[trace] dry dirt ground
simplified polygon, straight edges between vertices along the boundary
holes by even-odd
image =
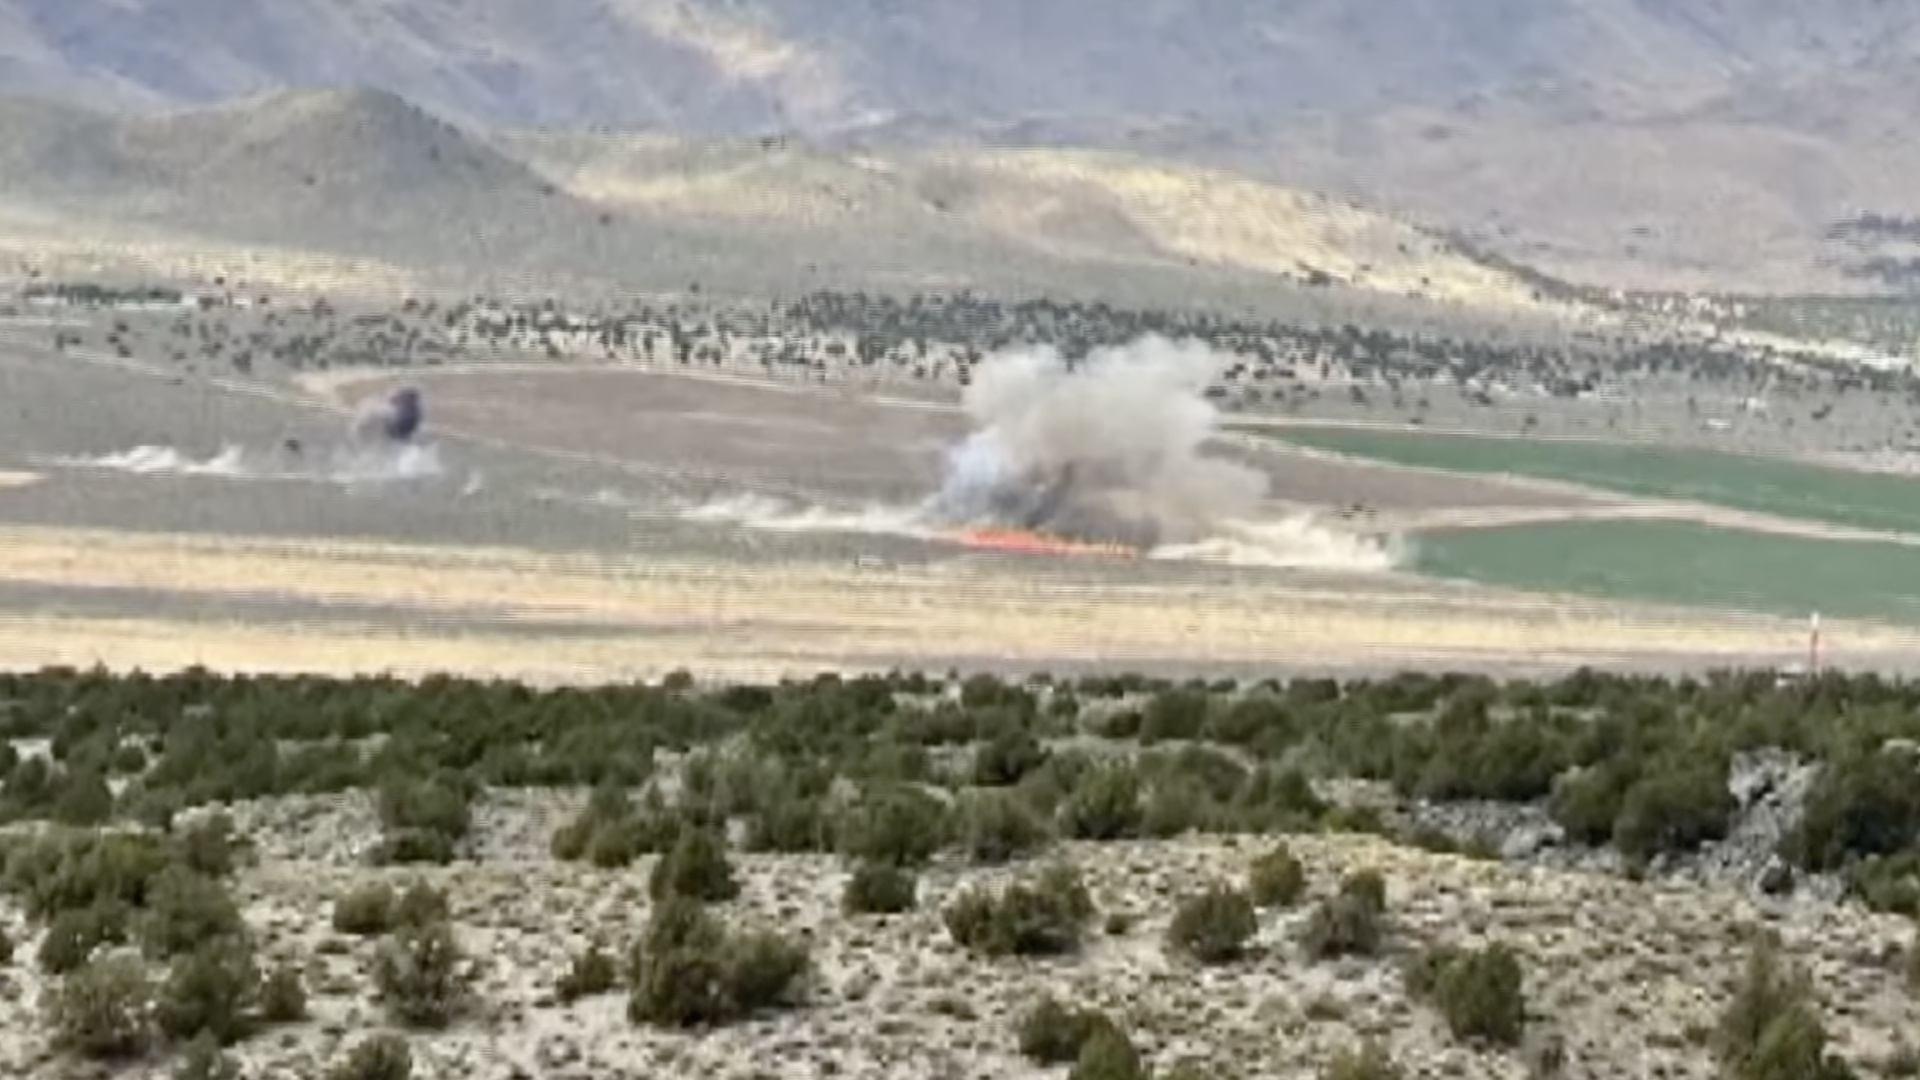
[[[717,912],[732,926],[769,928],[810,939],[816,969],[810,1004],[802,1010],[698,1036],[632,1026],[618,994],[555,1007],[553,983],[590,942],[621,951],[645,926],[647,858],[621,871],[554,862],[547,853],[548,835],[583,803],[577,793],[494,792],[476,813],[479,860],[421,874],[449,892],[458,941],[474,962],[474,1011],[451,1029],[410,1039],[421,1080],[794,1076],[1007,1078],[1051,1075],[1018,1056],[1016,1024],[1043,994],[1110,1012],[1161,1070],[1183,1060],[1209,1064],[1213,1076],[1301,1078],[1366,1035],[1381,1038],[1413,1076],[1527,1077],[1527,1052],[1483,1052],[1454,1043],[1430,1008],[1408,999],[1399,968],[1426,945],[1505,942],[1523,956],[1532,1042],[1561,1038],[1567,1078],[1690,1078],[1716,1075],[1700,1034],[1716,1023],[1756,930],[1777,930],[1785,953],[1813,976],[1837,1050],[1862,1063],[1884,1061],[1920,1018],[1897,964],[1913,933],[1906,921],[1849,908],[1750,899],[1723,889],[1633,883],[1609,876],[1507,867],[1394,846],[1374,837],[1314,835],[1289,840],[1309,872],[1309,905],[1353,869],[1378,868],[1388,882],[1389,952],[1378,960],[1308,961],[1295,944],[1308,907],[1262,914],[1250,958],[1204,971],[1168,954],[1163,937],[1178,900],[1217,880],[1238,884],[1267,839],[1223,838],[1065,846],[1057,855],[1082,866],[1098,910],[1085,954],[1070,961],[979,961],[953,946],[938,913],[961,887],[1008,873],[940,864],[922,877],[917,911],[894,917],[845,916],[838,905],[848,870],[832,857],[734,855],[744,892]],[[355,797],[239,804],[235,823],[258,844],[259,865],[242,871],[236,889],[268,963],[291,959],[306,973],[312,1020],[262,1035],[237,1049],[251,1076],[312,1076],[383,1022],[368,978],[374,943],[329,930],[330,902],[348,888],[377,878],[403,885],[421,871],[369,870],[354,860],[380,829],[371,800]],[[28,963],[0,991],[0,1031],[33,1032],[41,974]],[[0,1040],[0,1070],[23,1077],[64,1075],[36,1034]],[[158,1079],[165,1067],[151,1062],[121,1075]],[[1111,914],[1126,916],[1125,928],[1101,930]]]
[[[873,406],[837,393],[772,390],[627,370],[432,376],[427,400],[445,475],[410,481],[344,484],[323,479],[147,474],[73,466],[71,460],[153,443],[206,459],[228,444],[267,455],[291,432],[320,447],[341,430],[340,402],[379,387],[335,378],[326,393],[254,392],[19,351],[0,357],[0,398],[14,408],[0,429],[0,470],[44,473],[41,482],[0,489],[0,659],[10,664],[107,662],[116,666],[499,671],[547,681],[657,675],[680,666],[713,675],[766,676],[828,667],[983,666],[1011,670],[1162,666],[1197,672],[1272,672],[1317,667],[1380,670],[1415,665],[1550,668],[1582,662],[1658,667],[1799,660],[1805,630],[1787,621],[1577,602],[1430,582],[1388,572],[1305,571],[1153,561],[1055,560],[986,555],[908,538],[825,531],[775,532],[684,520],[674,502],[755,488],[850,506],[926,492],[958,419],[929,407]],[[1544,513],[1593,505],[1588,495],[1262,452],[1280,505],[1371,506],[1379,519],[1398,513]],[[1903,664],[1911,635],[1879,627],[1834,625],[1826,633],[1834,662]]]

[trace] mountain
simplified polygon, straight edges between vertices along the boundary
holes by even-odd
[[[0,0],[0,90],[92,102],[206,103],[289,85],[366,85],[394,91],[441,115],[485,125],[661,127],[708,133],[783,128],[808,132],[902,115],[1009,118],[1029,113],[1188,115],[1216,122],[1257,118],[1292,109],[1366,111],[1522,95],[1578,108],[1636,109],[1704,98],[1740,79],[1777,80],[1915,56],[1920,40],[1920,11],[1886,0],[1481,0],[1081,0],[507,0],[134,0]]]
[[[385,90],[291,89],[200,108],[141,114],[107,113],[31,99],[0,99],[0,246],[32,264],[54,256],[137,255],[148,263],[181,268],[229,261],[251,278],[284,277],[292,264],[340,274],[367,263],[389,277],[491,289],[680,289],[691,283],[761,295],[848,284],[1199,298],[1236,305],[1394,303],[1517,313],[1546,310],[1527,281],[1477,259],[1413,222],[1224,171],[1178,166],[1113,151],[948,149],[853,152],[774,137],[719,139],[576,132],[480,132],[449,122]]]
[[[255,101],[292,86],[363,86],[395,94],[469,130],[593,128],[723,137],[780,134],[883,149],[892,144],[1080,145],[1239,171],[1280,186],[1311,189],[1457,230],[1476,245],[1585,283],[1653,287],[1833,291],[1920,285],[1906,230],[1865,233],[1843,224],[1864,213],[1920,220],[1903,180],[1917,165],[1904,132],[1920,88],[1920,6],[1880,0],[1260,0],[282,0],[0,0],[0,91],[113,109]]]

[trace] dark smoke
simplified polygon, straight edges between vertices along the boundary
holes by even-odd
[[[384,399],[367,403],[356,413],[351,430],[352,443],[364,446],[380,441],[396,444],[409,444],[419,430],[424,415],[419,391],[412,387],[402,387]]]
[[[1217,412],[1202,394],[1219,362],[1207,347],[1149,337],[1121,347],[1097,350],[1075,367],[1052,348],[1001,353],[983,363],[963,402],[977,429],[950,453],[945,483],[925,507],[928,517],[948,525],[1017,527],[1079,540],[1147,546],[1201,540],[1224,523],[1253,517],[1266,495],[1267,478],[1258,471],[1201,453],[1217,422]]]

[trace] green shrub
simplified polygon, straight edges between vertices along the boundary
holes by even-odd
[[[165,958],[188,952],[209,941],[243,933],[244,923],[237,905],[222,883],[176,864],[157,875],[150,888],[145,907],[136,924],[141,946],[151,958]]]
[[[726,990],[724,960],[725,930],[698,902],[682,896],[670,896],[655,904],[644,938],[632,952],[628,980],[629,992],[628,1015],[633,1022],[676,1028],[719,1026],[735,1018]]]
[[[242,1080],[240,1064],[224,1051],[219,1041],[211,1035],[203,1033],[188,1042],[182,1049],[171,1076],[171,1080]]]
[[[731,1010],[736,1016],[747,1017],[769,1010],[797,1007],[803,1001],[807,979],[811,969],[811,957],[805,946],[769,932],[753,931],[728,936],[724,956],[724,975]]]
[[[1146,1080],[1149,1076],[1138,1051],[1124,1033],[1110,1025],[1100,1025],[1090,1031],[1068,1075],[1068,1080]]]
[[[399,895],[392,908],[392,916],[396,926],[417,926],[449,921],[451,917],[450,901],[446,893],[423,880],[415,880]]]
[[[1323,901],[1315,908],[1304,929],[1302,942],[1309,956],[1316,959],[1330,959],[1348,955],[1371,956],[1379,952],[1384,934],[1383,909],[1368,889],[1343,889],[1340,893]]]
[[[397,923],[398,898],[391,886],[385,883],[370,883],[356,887],[336,898],[333,905],[331,924],[336,932],[358,936],[376,936],[389,932]]]
[[[617,961],[596,942],[574,957],[568,971],[561,976],[556,985],[556,996],[561,1003],[571,1003],[583,998],[608,993],[615,989],[618,981]]]
[[[1731,1068],[1736,1080],[1854,1080],[1855,1072],[1842,1058],[1828,1052],[1829,1035],[1809,1005],[1801,1003],[1777,1018],[1763,1030],[1758,1042]]]
[[[644,803],[636,807],[623,787],[604,785],[594,789],[582,814],[556,830],[549,845],[553,856],[564,861],[585,859],[602,870],[627,866],[642,854],[661,854],[670,850],[690,823],[690,817],[667,806],[655,791],[650,791]]]
[[[1206,964],[1227,963],[1238,959],[1244,954],[1246,943],[1257,930],[1253,904],[1244,892],[1216,884],[1181,904],[1169,925],[1168,940],[1171,946]]]
[[[1817,872],[1839,868],[1858,856],[1891,856],[1908,850],[1920,839],[1920,785],[1914,784],[1914,762],[1906,755],[1875,750],[1857,753],[1833,762],[1823,768],[1810,789],[1801,818],[1782,842],[1781,853],[1797,866]]]
[[[1255,906],[1263,908],[1290,907],[1297,903],[1305,892],[1307,881],[1304,865],[1283,842],[1254,860],[1249,871],[1249,895]]]
[[[463,956],[451,926],[443,922],[400,926],[376,953],[372,976],[378,999],[401,1025],[415,1028],[441,1028],[450,1024],[466,1003],[467,986],[462,967]]]
[[[159,1030],[172,1040],[184,1040],[205,1033],[224,1047],[240,1041],[253,1032],[262,979],[251,947],[237,936],[206,941],[198,948],[176,955],[159,990],[156,1012]]]
[[[110,905],[140,908],[154,879],[177,862],[175,851],[160,837],[141,833],[75,831],[60,830],[14,848],[8,853],[4,878],[5,890],[19,897],[30,919],[48,921],[61,912]]]
[[[1063,864],[1049,868],[1032,882],[1012,882],[996,893],[977,886],[964,891],[942,914],[951,937],[965,949],[988,956],[1067,954],[1078,950],[1085,925],[1094,913],[1091,898],[1077,872]]]
[[[1409,990],[1414,996],[1430,999],[1440,1012],[1454,1038],[1510,1046],[1519,1044],[1525,1024],[1524,974],[1517,955],[1505,945],[1496,943],[1480,950],[1464,951],[1443,946],[1426,951],[1409,971]]]
[[[1095,768],[1080,777],[1061,810],[1061,829],[1067,835],[1079,839],[1105,841],[1137,837],[1141,834],[1144,816],[1141,804],[1141,784],[1137,772],[1127,764],[1107,764]]]
[[[259,998],[261,1019],[268,1024],[284,1024],[298,1022],[308,1018],[308,1004],[305,986],[299,967],[289,962],[280,962],[267,972],[261,983]]]
[[[1920,921],[1920,850],[1910,850],[1889,856],[1870,855],[1848,865],[1843,871],[1848,893],[1871,910],[1906,916]]]
[[[771,799],[767,806],[749,820],[745,842],[746,850],[758,852],[819,853],[833,850],[835,837],[832,817],[823,798],[795,796]]]
[[[670,851],[656,862],[650,875],[648,889],[650,898],[659,901],[669,896],[680,896],[708,902],[722,902],[738,897],[740,887],[725,854],[724,842],[714,831],[703,828],[691,828],[683,831]]]
[[[927,864],[945,841],[951,829],[947,809],[937,798],[911,786],[894,785],[868,795],[846,813],[840,832],[841,852],[855,859],[913,868]]]
[[[1372,869],[1363,869],[1350,872],[1342,878],[1339,889],[1339,895],[1355,897],[1378,913],[1384,913],[1387,906],[1387,889],[1384,877],[1379,871]]]
[[[1241,829],[1256,832],[1299,832],[1313,830],[1329,811],[1329,804],[1315,792],[1308,777],[1298,769],[1263,766],[1253,772],[1233,799],[1232,814]]]
[[[1014,796],[1001,791],[971,793],[962,800],[959,816],[960,843],[970,859],[979,864],[999,864],[1030,856],[1045,848],[1051,839],[1047,825]]]
[[[42,970],[50,974],[60,974],[74,971],[87,963],[99,946],[125,943],[130,916],[126,907],[116,902],[104,902],[87,908],[63,910],[52,919],[39,947],[37,961]]]
[[[1611,842],[1628,790],[1635,780],[1634,763],[1616,759],[1569,774],[1556,781],[1549,802],[1550,815],[1572,841],[1589,846],[1598,846]]]
[[[799,1004],[811,962],[805,947],[768,934],[730,935],[698,902],[685,897],[670,897],[656,905],[643,938],[630,956],[628,1015],[633,1022],[676,1028],[714,1027],[744,1019],[759,1011]]]
[[[1182,688],[1164,691],[1154,696],[1147,704],[1142,713],[1138,738],[1145,744],[1168,740],[1191,740],[1199,737],[1206,723],[1210,707],[1210,697],[1203,691]]]
[[[978,749],[972,761],[971,776],[973,784],[983,787],[1010,786],[1045,763],[1048,754],[1034,734],[1024,727],[1009,727],[997,734]]]
[[[367,1037],[352,1047],[345,1058],[329,1072],[327,1080],[410,1080],[413,1073],[413,1060],[407,1041],[401,1037],[388,1032]]]
[[[55,1046],[74,1055],[97,1060],[124,1060],[142,1056],[153,1043],[155,989],[138,957],[115,955],[87,963],[62,979],[47,998],[47,1021]]]
[[[446,862],[452,859],[471,829],[471,784],[465,777],[444,772],[425,775],[395,772],[384,776],[377,789],[377,805],[385,835],[376,862]]]
[[[218,879],[230,875],[234,871],[238,851],[243,845],[234,837],[234,824],[230,815],[224,812],[216,812],[200,818],[187,827],[178,831],[177,838],[183,863],[189,869],[206,877]]]
[[[895,914],[911,910],[915,903],[918,882],[912,872],[892,864],[875,862],[862,862],[856,866],[847,883],[843,897],[843,907],[849,914]]]
[[[1672,767],[1640,779],[1625,792],[1613,832],[1613,844],[1630,859],[1645,860],[1661,853],[1693,851],[1708,842],[1726,837],[1735,805],[1728,786],[1724,767],[1684,765]]]
[[[1162,778],[1153,785],[1147,797],[1140,824],[1140,833],[1145,836],[1163,839],[1211,828],[1219,821],[1220,815],[1200,782],[1188,777],[1171,776]]]
[[[1114,1026],[1109,1018],[1097,1010],[1072,1010],[1050,996],[1037,1003],[1023,1017],[1018,1028],[1018,1046],[1021,1054],[1039,1065],[1067,1064],[1077,1060],[1083,1047],[1097,1028]]]
[[[1320,1074],[1321,1080],[1403,1080],[1405,1072],[1379,1043],[1368,1039],[1356,1050],[1344,1050],[1337,1054]]]
[[[1843,1060],[1827,1052],[1828,1036],[1814,1008],[1812,992],[1804,974],[1782,966],[1774,940],[1762,939],[1750,952],[1737,990],[1712,1034],[1712,1048],[1724,1071],[1735,1080],[1849,1080],[1853,1073]]]

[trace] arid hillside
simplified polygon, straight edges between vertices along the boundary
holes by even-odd
[[[1248,171],[1270,182],[1315,189],[1461,231],[1499,254],[1591,285],[1829,293],[1906,286],[1914,274],[1906,235],[1848,233],[1843,223],[1862,213],[1913,217],[1903,182],[1916,165],[1903,131],[1920,43],[1920,15],[1903,5],[1854,0],[1817,6],[1689,0],[1490,0],[1467,7],[1424,0],[1258,5],[1245,0],[1050,3],[1042,16],[1015,0],[902,4],[813,0],[501,0],[474,11],[396,0],[295,1],[240,13],[168,0],[127,7],[0,0],[0,92],[113,108],[216,104],[298,86],[363,86],[398,94],[466,127],[670,132],[699,138],[789,134],[886,146],[908,136],[950,146],[987,132],[1000,144],[1096,146]],[[68,226],[12,207],[6,217],[57,235]],[[278,200],[226,200],[270,215],[284,208]],[[947,256],[965,263],[980,252],[949,237]],[[121,236],[122,243],[164,244],[166,235]]]
[[[203,109],[118,116],[26,99],[0,102],[0,243],[38,270],[59,256],[135,258],[178,273],[230,262],[232,275],[265,280],[333,273],[524,291],[715,288],[781,294],[833,281],[910,288],[977,287],[1123,296],[1130,292],[1267,306],[1277,294],[1326,294],[1512,313],[1545,310],[1527,280],[1468,256],[1428,229],[1359,206],[1222,172],[1185,168],[1112,152],[1047,151],[836,153],[777,138],[710,141],[586,134],[489,134],[458,127],[388,92],[365,90],[284,90]]]

